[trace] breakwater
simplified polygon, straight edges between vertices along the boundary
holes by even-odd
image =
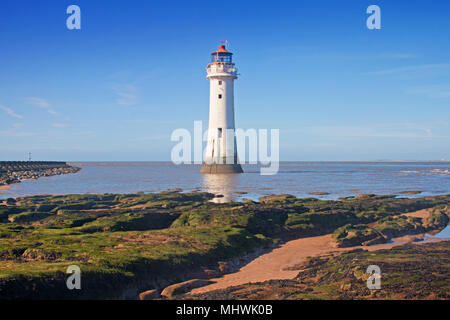
[[[0,185],[5,185],[19,182],[26,179],[36,179],[40,177],[50,176],[64,174],[75,173],[82,169],[71,166],[65,162],[57,161],[0,161]]]

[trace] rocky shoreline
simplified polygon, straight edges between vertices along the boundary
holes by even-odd
[[[298,268],[298,274],[295,278],[286,280],[273,280],[256,283],[250,283],[213,291],[197,295],[181,295],[174,297],[178,299],[213,300],[233,300],[256,299],[260,300],[273,299],[317,300],[342,299],[346,300],[363,299],[367,300],[412,299],[450,299],[450,292],[448,288],[449,275],[448,271],[450,240],[437,242],[418,244],[408,243],[395,248],[372,251],[357,249],[338,256],[331,255],[319,257],[313,257]],[[366,271],[368,265],[378,265],[382,271],[381,286],[379,290],[368,290],[367,281],[370,275]]]
[[[0,186],[14,183],[18,183],[24,180],[35,179],[42,177],[44,177],[65,174],[75,173],[81,170],[81,168],[68,165],[66,162],[52,161],[0,161]]]
[[[424,231],[439,230],[447,226],[449,221],[450,195],[417,198],[413,199],[371,195],[367,197],[338,201],[298,198],[291,195],[276,195],[265,197],[258,201],[230,202],[221,204],[210,202],[214,194],[198,192],[186,193],[174,190],[158,193],[117,194],[47,195],[22,197],[0,201],[0,299],[132,299],[138,297],[142,299],[176,299],[184,292],[209,283],[209,278],[235,272],[259,256],[264,256],[265,250],[274,251],[287,241],[325,235],[336,244],[357,245],[373,240],[381,233],[385,239],[404,234],[416,235]],[[83,290],[68,290],[66,286],[66,268],[71,265],[78,265],[82,271]]]

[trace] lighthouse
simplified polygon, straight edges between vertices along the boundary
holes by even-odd
[[[234,81],[238,75],[235,65],[232,61],[232,55],[222,43],[217,50],[211,54],[211,62],[206,66],[207,78],[210,82],[210,103],[209,116],[208,135],[205,155],[201,173],[242,173],[243,171],[241,166],[238,162],[235,132],[234,103]]]

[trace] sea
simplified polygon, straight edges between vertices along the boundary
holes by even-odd
[[[410,162],[395,161],[387,162],[379,161],[369,162],[280,162],[278,174],[270,175],[261,175],[259,165],[243,165],[244,174],[200,174],[201,165],[176,165],[171,162],[72,162],[71,165],[83,168],[78,173],[39,178],[35,180],[28,180],[13,184],[8,189],[0,189],[0,199],[37,195],[56,194],[85,194],[153,192],[177,189],[182,192],[201,191],[210,192],[221,196],[215,199],[216,202],[239,201],[245,198],[254,200],[272,194],[290,194],[300,197],[313,197],[321,199],[334,199],[362,194],[395,195],[402,197],[417,197],[450,194],[450,161]],[[420,191],[416,194],[404,194],[405,191]],[[326,193],[322,195],[310,195],[317,192]]]
[[[170,162],[72,162],[71,165],[83,168],[78,173],[46,177],[10,185],[9,189],[0,190],[0,199],[33,195],[54,194],[115,193],[156,192],[180,188],[183,192],[204,191],[222,195],[224,200],[239,200],[243,198],[255,200],[264,195],[287,193],[300,197],[314,197],[324,199],[333,199],[361,194],[398,195],[409,197],[450,194],[450,162],[441,161],[425,162],[280,162],[278,174],[272,175],[261,175],[259,165],[243,165],[244,174],[200,174],[200,165],[176,165]],[[406,191],[420,191],[420,194],[401,194]],[[322,195],[310,195],[317,192],[329,193]]]

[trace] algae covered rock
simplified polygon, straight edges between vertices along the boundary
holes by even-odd
[[[57,260],[61,255],[61,254],[57,252],[47,251],[42,249],[36,248],[29,248],[22,254],[22,258],[25,260],[35,260],[52,261]]]
[[[21,223],[28,223],[40,220],[45,218],[51,215],[50,213],[46,212],[24,212],[22,213],[11,215],[7,218],[10,222]]]
[[[150,290],[143,292],[139,294],[139,300],[152,300],[156,299],[161,298],[161,296],[158,291],[159,290],[153,289],[151,290]]]
[[[404,194],[408,194],[413,195],[422,193],[422,191],[419,191],[413,190],[411,191],[404,191],[399,193]]]
[[[382,243],[386,243],[387,239],[384,235],[375,229],[362,224],[354,225],[349,224],[337,229],[333,234],[333,236],[336,241],[336,247],[347,247],[363,245],[370,245]]]
[[[368,199],[372,198],[376,196],[375,194],[360,194],[356,196],[356,199]]]
[[[185,293],[191,290],[196,288],[205,286],[209,284],[213,283],[213,281],[200,279],[193,279],[187,281],[171,285],[167,287],[161,292],[161,296],[163,296],[167,298],[171,298],[175,295]]]
[[[258,198],[259,201],[263,203],[267,203],[275,201],[283,201],[296,199],[296,197],[292,195],[288,194],[281,194],[277,195],[270,195]]]
[[[424,227],[428,230],[433,230],[442,229],[448,225],[450,221],[449,214],[450,216],[450,207],[446,207],[441,209],[442,208],[435,208],[430,216],[424,219]]]

